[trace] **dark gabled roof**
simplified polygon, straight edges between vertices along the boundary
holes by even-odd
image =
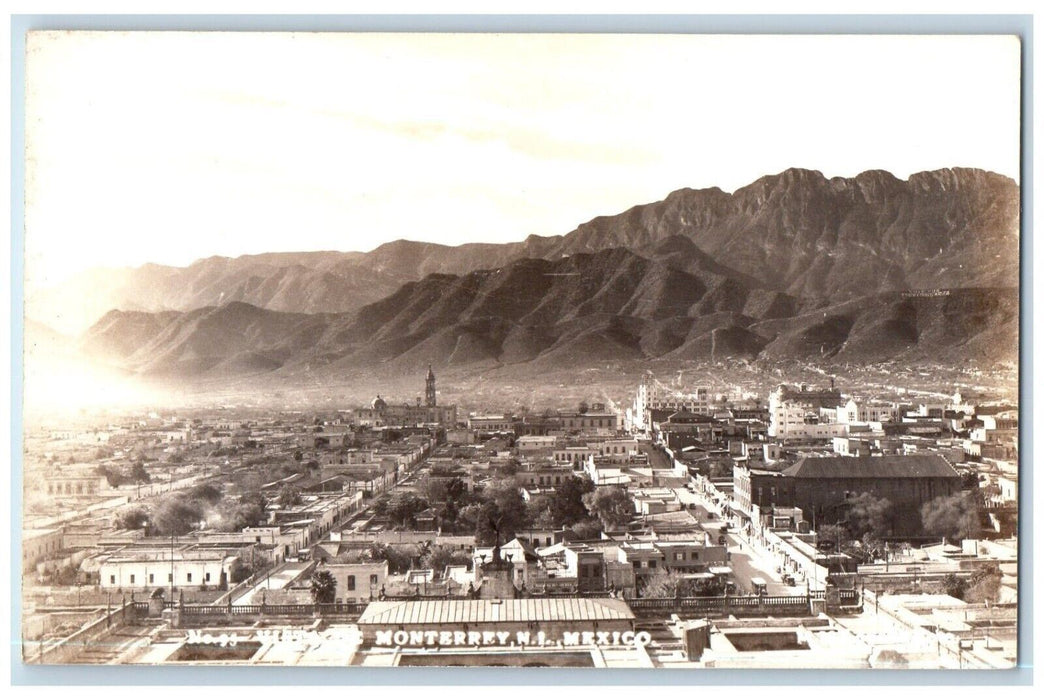
[[[923,455],[890,455],[863,457],[804,457],[783,471],[784,475],[797,478],[918,478],[931,477],[956,479],[960,477],[946,459],[936,453]]]

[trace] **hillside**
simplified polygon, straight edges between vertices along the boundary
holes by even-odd
[[[321,378],[363,369],[391,373],[411,372],[428,365],[475,369],[515,366],[534,374],[553,369],[659,358],[682,361],[835,359],[840,361],[875,362],[883,359],[991,363],[1013,360],[1017,351],[1018,293],[1012,288],[956,289],[932,295],[886,292],[834,304],[805,300],[756,286],[743,276],[730,276],[727,269],[704,260],[687,271],[620,247],[554,260],[524,259],[497,268],[460,275],[434,274],[400,287],[394,294],[351,313],[305,314],[277,312],[238,302],[180,313],[110,312],[84,336],[83,347],[94,357],[147,376],[218,377],[273,373],[283,377]]]
[[[979,170],[955,168],[914,174],[905,182],[884,171],[869,171],[852,178],[827,178],[815,171],[794,169],[761,178],[729,195],[719,189],[677,190],[659,202],[637,206],[617,215],[598,217],[561,236],[531,237],[518,243],[451,246],[396,240],[367,253],[320,252],[271,254],[201,260],[185,268],[146,265],[140,268],[92,271],[27,299],[27,315],[59,330],[79,333],[110,310],[183,311],[240,301],[271,310],[313,314],[352,312],[395,293],[402,285],[435,274],[463,274],[502,267],[521,259],[557,260],[565,256],[624,247],[674,269],[689,272],[715,271],[758,287],[796,297],[848,300],[879,292],[913,289],[1015,286],[1018,273],[1019,188],[1010,178]]]

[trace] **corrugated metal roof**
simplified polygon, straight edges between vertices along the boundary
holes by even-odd
[[[783,471],[784,475],[797,478],[905,478],[948,477],[956,479],[960,477],[944,457],[936,454],[924,455],[891,455],[860,457],[805,457]]]
[[[569,598],[537,599],[500,600],[447,600],[379,601],[370,603],[359,619],[358,624],[393,625],[412,625],[467,624],[506,622],[537,622],[627,620],[634,619],[634,615],[624,601],[617,599]]]

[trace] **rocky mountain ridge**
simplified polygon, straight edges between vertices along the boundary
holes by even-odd
[[[401,240],[388,243],[368,253],[316,252],[205,258],[185,268],[149,265],[133,269],[94,271],[27,298],[27,316],[67,332],[78,332],[111,309],[147,311],[183,311],[240,301],[271,310],[313,314],[352,312],[430,274],[461,274],[500,267],[521,259],[556,260],[566,256],[623,247],[682,270],[714,266],[765,288],[803,298],[845,300],[876,292],[913,289],[1015,286],[1018,274],[1019,236],[1019,187],[1009,178],[981,170],[954,168],[914,174],[903,181],[884,171],[867,171],[853,178],[827,178],[817,171],[794,169],[763,177],[729,195],[718,188],[677,190],[658,202],[636,206],[615,216],[599,216],[563,236],[531,237],[516,243],[450,246]]]

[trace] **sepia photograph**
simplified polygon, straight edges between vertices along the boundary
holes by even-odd
[[[24,38],[24,194],[21,519],[20,660],[28,666],[468,667],[630,669],[943,669],[1011,669],[1019,663],[1019,372],[1023,45],[1016,34],[437,33],[32,30]]]

